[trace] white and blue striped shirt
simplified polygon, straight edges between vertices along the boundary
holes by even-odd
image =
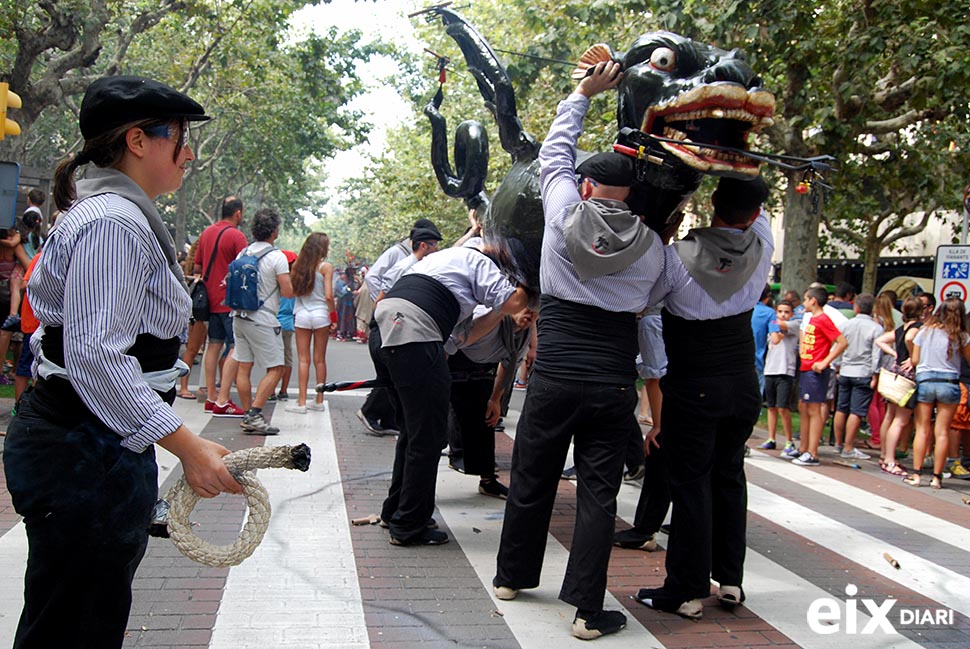
[[[182,426],[182,419],[145,382],[139,362],[127,353],[139,334],[149,334],[165,340],[184,334],[191,312],[191,300],[182,284],[173,273],[145,217],[137,205],[116,193],[98,194],[79,202],[60,218],[47,243],[29,283],[31,305],[42,326],[63,326],[64,363],[72,386],[97,419],[124,438],[122,445],[138,453]],[[31,349],[40,356],[40,340]]]
[[[680,258],[673,244],[664,247],[663,272],[650,293],[650,304],[654,305],[664,301],[666,309],[673,315],[689,320],[712,320],[736,315],[752,309],[758,301],[768,279],[774,245],[767,214],[763,209],[750,227],[762,242],[762,257],[748,281],[733,295],[722,303],[717,302],[693,279]],[[730,231],[741,231],[734,228],[725,228]]]
[[[582,131],[582,123],[589,106],[589,99],[575,92],[559,104],[556,117],[540,150],[539,159],[541,167],[540,178],[545,223],[541,254],[540,283],[542,292],[564,300],[596,307],[609,311],[638,313],[646,307],[649,294],[661,270],[663,261],[663,247],[655,234],[648,251],[628,267],[618,272],[584,281],[580,280],[568,255],[563,230],[564,221],[570,207],[582,200],[576,183],[575,164],[577,140]]]
[[[407,257],[411,252],[410,247],[411,243],[409,238],[394,244],[384,251],[370,267],[364,279],[372,300],[376,300],[382,290],[382,278],[386,272],[401,260]]]

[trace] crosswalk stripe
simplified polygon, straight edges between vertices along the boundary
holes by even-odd
[[[543,566],[543,576],[539,588],[523,591],[514,601],[500,601],[494,597],[492,583],[504,512],[504,501],[477,495],[477,479],[448,469],[444,458],[439,466],[436,504],[439,511],[498,610],[523,649],[537,649],[547,647],[552,640],[557,647],[588,647],[588,642],[572,637],[569,631],[576,609],[558,599],[559,588],[568,557],[568,551],[549,534]],[[641,646],[656,647],[662,644],[633,617],[627,615],[627,627],[622,633],[597,639],[596,646],[602,648]],[[607,609],[622,611],[624,607],[608,591],[604,604]]]
[[[866,512],[888,521],[920,532],[962,550],[967,550],[969,538],[966,528],[888,499],[871,491],[854,486],[814,471],[793,465],[759,453],[754,453],[747,460],[751,465],[780,477],[797,482],[798,485],[857,508],[864,507]]]
[[[970,600],[965,596],[970,590],[970,579],[909,552],[890,543],[861,532],[790,500],[780,497],[761,487],[749,482],[748,489],[749,510],[823,547],[831,548],[839,554],[867,569],[934,600],[947,607],[966,615],[970,614]],[[886,551],[907,569],[899,571],[881,557]]]
[[[278,647],[331,647],[345,649],[366,649],[370,646],[364,616],[356,563],[350,538],[349,520],[344,500],[330,414],[313,412],[301,415],[277,409],[272,422],[282,430],[278,436],[268,439],[272,445],[308,443],[312,446],[312,461],[308,473],[277,469],[260,471],[258,476],[271,496],[272,514],[269,530],[253,556],[230,570],[210,643],[211,649],[228,649]]]

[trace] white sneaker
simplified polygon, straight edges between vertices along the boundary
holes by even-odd
[[[852,451],[844,451],[840,453],[840,457],[844,459],[870,459],[869,455],[857,449],[853,449]]]
[[[307,414],[307,406],[293,405],[295,406],[288,406],[284,408],[284,411],[299,414]]]
[[[316,402],[307,404],[306,409],[313,411],[322,412],[326,411],[326,403],[314,403]]]

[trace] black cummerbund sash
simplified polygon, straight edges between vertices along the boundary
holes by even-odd
[[[691,379],[743,374],[753,372],[755,351],[753,333],[751,325],[752,309],[733,316],[709,320],[689,320],[673,315],[665,307],[662,311],[663,336],[668,362],[667,377],[671,379]]]
[[[565,380],[630,386],[636,379],[635,359],[638,353],[636,314],[612,312],[597,307],[572,302],[544,294],[540,298],[540,315],[538,323],[538,348],[534,368],[543,375]]]
[[[384,298],[396,298],[403,299],[417,306],[430,316],[436,323],[442,336],[442,342],[448,338],[456,325],[460,314],[460,306],[457,300],[450,290],[437,280],[428,276],[416,273],[411,273],[401,277],[387,293]]]
[[[67,379],[60,377],[51,377],[47,379],[38,378],[34,388],[32,398],[36,408],[44,413],[49,420],[68,423],[94,417]],[[180,343],[179,338],[161,339],[149,334],[139,334],[127,353],[138,360],[144,373],[172,369],[179,357]],[[42,349],[45,358],[61,367],[65,367],[63,332],[63,327],[45,327],[42,342]],[[174,402],[176,389],[174,388],[165,393],[159,393],[160,397],[170,405]]]

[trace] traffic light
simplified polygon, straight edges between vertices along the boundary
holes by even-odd
[[[7,108],[18,109],[22,107],[22,101],[19,95],[10,91],[8,83],[0,83],[0,140],[4,139],[7,134],[13,136],[22,134],[20,126],[17,122],[7,118]]]

